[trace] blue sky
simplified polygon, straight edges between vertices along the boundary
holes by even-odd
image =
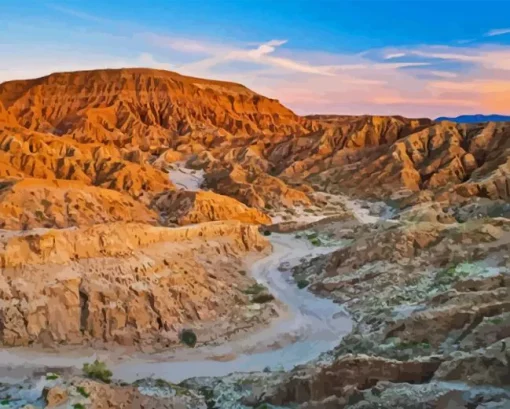
[[[380,114],[399,114],[409,116],[434,116],[467,113],[510,113],[510,1],[307,1],[303,0],[173,1],[82,1],[74,0],[49,2],[30,0],[17,4],[11,1],[0,0],[0,81],[40,76],[59,71],[115,67],[142,66],[173,70],[185,74],[240,82],[261,93],[278,99],[299,113]]]

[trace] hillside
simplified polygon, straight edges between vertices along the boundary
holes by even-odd
[[[156,194],[175,188],[163,171],[173,161],[188,161],[188,166],[205,171],[205,184],[217,193],[229,196],[259,210],[309,204],[310,185],[335,192],[342,191],[385,198],[390,192],[403,191],[408,193],[430,190],[437,194],[454,191],[464,196],[473,195],[507,200],[506,180],[508,127],[506,123],[462,124],[398,117],[319,115],[300,117],[277,101],[258,94],[239,84],[188,77],[172,72],[148,69],[115,69],[52,74],[35,80],[11,81],[0,85],[0,177],[11,178],[68,179],[121,192],[150,205]],[[366,189],[375,183],[375,189]]]
[[[33,131],[50,133],[60,136],[68,136],[82,143],[98,142],[115,144],[120,147],[128,145],[145,145],[176,147],[196,138],[207,138],[204,144],[210,147],[219,144],[232,136],[279,135],[304,132],[305,121],[274,100],[259,95],[239,84],[186,77],[172,72],[148,69],[120,69],[59,73],[32,80],[6,82],[0,85],[0,102],[17,121],[19,125]]]

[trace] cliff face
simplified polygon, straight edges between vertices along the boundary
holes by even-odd
[[[254,280],[238,272],[244,268],[243,260],[249,252],[261,252],[269,246],[259,233],[256,226],[248,226],[233,222],[217,222],[176,229],[157,227],[136,223],[115,223],[76,229],[37,231],[22,233],[0,234],[0,323],[0,344],[11,346],[41,343],[49,345],[94,342],[159,347],[163,348],[178,342],[178,334],[184,325],[192,325],[203,342],[222,335],[209,326],[222,321],[224,329],[242,326],[245,330],[269,318],[262,312],[250,321],[244,315],[250,312],[249,298],[237,288],[252,285]]]

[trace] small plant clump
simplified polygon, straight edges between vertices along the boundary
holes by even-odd
[[[88,398],[90,395],[85,389],[83,386],[79,386],[76,388],[79,394],[83,396],[83,397]]]
[[[264,230],[263,235],[265,236],[269,236],[271,235],[271,231],[267,230]]]
[[[321,246],[322,243],[319,238],[312,238],[314,239],[310,239],[310,243],[315,246]]]
[[[0,404],[3,406],[9,405],[10,404],[10,400],[6,399],[5,399],[1,401],[0,400]]]
[[[187,329],[184,330],[180,332],[180,340],[181,342],[189,347],[194,348],[197,342],[197,337],[193,330]]]
[[[252,302],[260,304],[270,302],[274,300],[274,296],[272,294],[268,293],[262,293],[253,297]]]
[[[92,364],[86,363],[83,366],[83,371],[86,376],[91,379],[94,379],[102,381],[106,383],[111,383],[112,372],[109,370],[104,362],[97,360],[95,360]]]
[[[46,380],[55,380],[59,378],[59,375],[53,373],[49,373],[47,374],[46,375]]]
[[[403,342],[399,344],[397,344],[397,349],[403,350],[408,349],[430,349],[431,347],[430,343],[426,342],[420,342],[422,343],[416,342]]]
[[[77,403],[73,405],[73,409],[85,409],[85,406],[84,405],[80,403]]]
[[[307,287],[310,283],[307,279],[301,279],[297,281],[297,285],[299,289],[303,289]]]
[[[256,295],[262,292],[267,290],[265,286],[258,283],[256,283],[243,290],[243,291],[245,294],[250,295]]]
[[[460,279],[467,277],[470,272],[463,270],[462,265],[457,265],[440,271],[435,275],[434,284],[441,287],[450,285]]]

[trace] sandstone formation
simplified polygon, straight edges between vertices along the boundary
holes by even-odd
[[[21,234],[5,233],[1,235],[0,263],[2,270],[0,281],[0,340],[4,346],[27,345],[35,342],[50,345],[57,343],[80,344],[85,342],[114,343],[125,345],[144,345],[153,348],[164,347],[178,342],[178,332],[186,324],[196,328],[200,343],[224,335],[217,324],[221,321],[234,328],[241,323],[245,329],[270,317],[262,311],[250,321],[244,316],[250,309],[249,298],[241,291],[254,280],[238,272],[244,269],[243,261],[250,252],[258,253],[267,248],[267,243],[258,232],[256,227],[233,222],[218,222],[177,229],[154,227],[143,224],[109,224],[77,229],[34,231]],[[217,331],[210,329],[211,324],[217,326]]]
[[[467,124],[395,117],[318,115],[309,117],[299,117],[276,101],[264,97],[238,84],[192,78],[169,72],[145,69],[119,69],[54,74],[34,80],[12,81],[0,85],[1,174],[7,176],[70,179],[127,192],[134,197],[142,197],[171,188],[170,182],[157,171],[166,163],[186,159],[193,155],[201,156],[200,167],[207,169],[207,183],[218,193],[231,196],[252,207],[288,207],[298,203],[310,204],[305,192],[287,185],[308,181],[320,188],[335,192],[348,190],[358,194],[381,197],[430,190],[441,200],[457,202],[464,197],[476,196],[507,200],[508,194],[506,174],[508,128],[507,123]]]
[[[27,178],[19,180],[3,180],[0,192],[0,228],[12,230],[25,230],[39,227],[58,228],[64,228],[119,221],[148,223],[153,224],[157,222],[157,215],[142,204],[129,196],[116,191],[86,185],[82,182],[55,179],[49,180]]]
[[[267,215],[255,209],[250,208],[234,199],[229,197],[206,191],[199,192],[181,191],[174,191],[160,194],[154,200],[152,205],[160,213],[162,218],[180,225],[192,224],[220,220],[237,220],[244,223],[255,224],[270,224],[271,220]]]
[[[139,381],[132,385],[107,384],[98,380],[87,379],[82,376],[65,374],[59,375],[49,372],[35,377],[34,383],[29,380],[17,385],[0,385],[0,398],[4,406],[22,407],[26,409],[39,407],[50,408],[62,407],[77,408],[91,408],[95,409],[108,408],[120,409],[129,408],[164,409],[206,409],[205,399],[198,393],[160,379],[156,380],[145,379]]]

